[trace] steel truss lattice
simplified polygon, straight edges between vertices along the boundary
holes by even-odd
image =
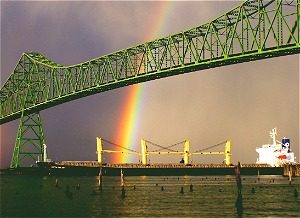
[[[41,118],[39,113],[30,114],[26,116],[22,113],[19,126],[16,140],[13,154],[10,167],[15,168],[20,167],[31,164],[38,160],[38,159],[42,160],[43,158],[44,150],[43,152],[45,141],[44,132],[43,130]]]

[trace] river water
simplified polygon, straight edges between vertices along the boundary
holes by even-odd
[[[1,217],[300,217],[300,178],[293,178],[292,183],[289,184],[288,178],[280,176],[260,176],[259,180],[256,176],[242,176],[242,194],[238,195],[235,178],[231,176],[199,176],[193,177],[189,176],[179,177],[125,177],[125,197],[121,195],[121,177],[103,177],[103,188],[102,193],[98,187],[98,177],[50,177],[24,176],[1,175]]]

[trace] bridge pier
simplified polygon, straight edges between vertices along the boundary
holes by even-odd
[[[41,117],[39,112],[27,115],[25,115],[23,110],[21,117],[17,135],[13,154],[10,167],[13,168],[21,167],[23,163],[29,165],[27,164],[32,164],[32,160],[34,163],[39,160],[42,161],[47,159],[47,152],[45,144],[45,140],[44,133],[42,125]]]

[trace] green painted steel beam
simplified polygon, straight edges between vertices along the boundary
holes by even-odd
[[[22,113],[20,122],[17,135],[14,149],[11,161],[10,168],[15,168],[22,167],[29,164],[34,164],[38,159],[43,160],[44,149],[45,139],[42,124],[41,118],[39,113],[33,113],[27,116]]]
[[[272,0],[268,1],[256,0],[248,0],[224,14],[207,23],[182,32],[148,42],[93,59],[86,62],[71,66],[64,66],[56,63],[37,53],[23,53],[13,72],[0,91],[0,124],[20,118],[22,111],[24,116],[76,99],[117,88],[170,76],[217,67],[275,57],[300,53],[300,0]]]

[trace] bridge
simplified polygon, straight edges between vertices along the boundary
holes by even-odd
[[[67,102],[90,95],[138,83],[200,70],[269,58],[300,53],[300,0],[272,0],[268,1],[256,0],[248,0],[229,11],[211,21],[184,31],[96,58],[86,62],[71,66],[64,66],[51,61],[41,54],[33,52],[22,54],[13,72],[0,90],[0,124],[21,118],[12,160],[11,167],[18,167],[23,160],[28,157],[36,160],[38,156],[43,156],[43,145],[45,141],[39,111]],[[33,150],[27,150],[25,144],[32,144]]]

